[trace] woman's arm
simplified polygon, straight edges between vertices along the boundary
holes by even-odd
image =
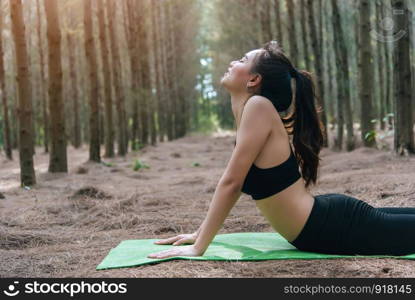
[[[260,96],[253,96],[246,104],[241,118],[240,127],[237,133],[237,141],[230,160],[224,173],[216,189],[206,217],[199,229],[199,233],[194,245],[198,252],[204,253],[218,231],[234,205],[240,196],[242,187],[247,174],[255,159],[264,145],[271,132],[271,127],[272,121],[270,112],[272,108],[269,100]]]
[[[239,198],[241,194],[240,187],[236,185],[229,183],[224,183],[220,182],[217,187],[214,194],[213,199],[210,204],[206,217],[202,224],[199,228],[197,232],[197,238],[195,242],[194,246],[201,255],[205,252],[211,242],[216,234],[219,230],[230,211],[236,202]]]
[[[207,216],[200,227],[197,231],[197,238],[193,245],[177,247],[148,255],[152,258],[164,258],[172,256],[201,256],[206,250],[241,194],[242,187],[247,174],[255,159],[264,145],[271,132],[271,125],[273,120],[271,115],[273,107],[271,102],[267,99],[261,96],[252,96],[245,106],[242,115],[240,125],[237,134],[237,143],[233,151],[227,167],[218,184],[208,210]]]

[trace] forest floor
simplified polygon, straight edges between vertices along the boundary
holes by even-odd
[[[14,151],[14,161],[8,161],[0,153],[0,192],[5,196],[0,201],[0,277],[415,277],[415,261],[402,259],[368,258],[250,261],[237,262],[176,260],[137,267],[95,271],[96,267],[114,246],[127,239],[163,238],[182,233],[190,233],[196,230],[203,220],[217,184],[230,157],[235,136],[233,132],[222,132],[212,136],[192,135],[169,142],[160,143],[156,146],[148,146],[137,152],[131,152],[124,158],[102,158],[107,165],[88,162],[88,148],[85,144],[81,149],[68,148],[69,173],[47,173],[49,156],[43,152],[43,147],[36,148],[35,165],[38,185],[30,189],[20,189],[18,154]],[[350,152],[337,152],[324,148],[321,153],[321,166],[318,184],[310,189],[313,195],[328,193],[344,193],[363,200],[376,207],[385,206],[415,206],[415,156],[397,157],[389,150],[377,150],[360,147]],[[243,193],[218,233],[247,232],[257,231],[268,232],[273,231],[248,195]],[[132,167],[136,158],[151,167],[134,171]]]

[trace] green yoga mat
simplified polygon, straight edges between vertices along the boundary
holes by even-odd
[[[301,251],[289,244],[287,240],[279,234],[275,232],[245,232],[241,233],[217,234],[205,252],[203,256],[191,257],[181,256],[171,257],[160,259],[147,258],[148,254],[179,246],[167,245],[156,245],[153,242],[162,238],[152,239],[124,240],[118,246],[110,250],[110,252],[96,268],[97,270],[137,266],[171,260],[177,259],[196,260],[248,261],[272,260],[285,259],[317,259],[371,257],[388,257],[404,259],[415,259],[415,253],[410,255],[401,256],[379,255],[345,255],[325,254]]]

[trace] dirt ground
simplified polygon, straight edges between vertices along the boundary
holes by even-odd
[[[138,152],[129,153],[125,158],[103,159],[106,164],[88,163],[88,148],[85,144],[81,150],[68,146],[69,173],[47,174],[49,156],[40,147],[36,149],[35,164],[38,185],[31,189],[19,188],[19,173],[18,154],[14,151],[14,161],[8,161],[0,153],[0,192],[5,196],[0,201],[0,277],[415,277],[415,261],[400,259],[359,258],[312,260],[282,260],[251,262],[198,261],[178,260],[129,268],[95,271],[96,267],[113,247],[127,239],[162,238],[195,231],[203,220],[217,184],[230,157],[235,136],[233,132],[221,132],[211,136],[192,135],[173,141],[147,147]],[[326,148],[321,153],[322,159],[318,185],[311,188],[312,195],[327,193],[344,193],[361,199],[376,207],[383,206],[415,206],[415,157],[398,157],[388,150],[379,150],[360,147],[351,152],[334,152]],[[273,231],[248,195],[243,193],[218,233],[254,231]],[[150,167],[134,171],[132,165],[137,158]]]

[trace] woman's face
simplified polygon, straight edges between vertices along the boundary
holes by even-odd
[[[254,75],[250,73],[251,68],[255,57],[261,50],[260,49],[256,49],[249,52],[242,56],[239,60],[231,61],[227,72],[222,77],[220,82],[227,90],[232,91],[245,91],[247,87],[247,84]]]

